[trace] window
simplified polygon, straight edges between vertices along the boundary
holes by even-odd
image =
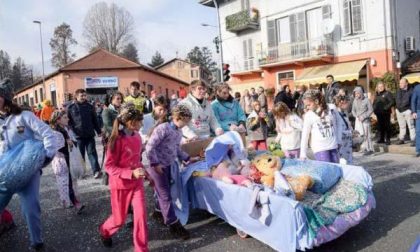
[[[294,80],[294,75],[293,71],[289,71],[291,72],[282,72],[278,73],[278,77],[279,81],[281,79]]]
[[[184,63],[180,61],[177,62],[178,68],[184,68]]]
[[[358,34],[363,32],[363,26],[362,11],[361,0],[344,0],[343,3],[343,9],[344,13],[343,18],[344,18],[343,23],[343,29],[344,35],[351,35]]]
[[[151,94],[151,91],[153,91],[153,85],[149,84],[147,85],[148,89],[147,87],[147,94],[149,98]]]
[[[44,100],[43,89],[44,88],[40,88],[40,101],[42,102]]]
[[[290,43],[291,39],[290,32],[290,26],[289,17],[284,17],[277,20],[276,19],[277,25],[277,36],[278,44]]]
[[[25,96],[25,101],[28,105],[29,103],[29,96],[27,93]]]
[[[254,68],[253,62],[253,58],[252,39],[248,39],[243,41],[243,47],[244,65],[244,70],[249,70]]]
[[[194,78],[198,78],[198,70],[191,70],[191,77]]]
[[[38,94],[37,90],[34,91],[35,95],[35,103],[38,103]]]
[[[34,106],[34,99],[32,96],[30,99],[30,105],[33,106]]]

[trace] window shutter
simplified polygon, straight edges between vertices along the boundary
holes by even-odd
[[[252,39],[248,39],[248,54],[249,68],[252,69],[253,69],[254,65],[253,67],[253,52]]]
[[[352,0],[351,8],[352,16],[352,27],[353,33],[359,33],[363,32],[362,12],[361,0]]]
[[[298,38],[297,31],[297,20],[296,14],[293,14],[289,16],[290,20],[290,28],[291,38],[291,42],[296,42],[298,41],[297,36]]]
[[[351,20],[350,9],[350,5],[349,0],[344,0],[343,5],[343,12],[344,10],[343,17],[343,31],[344,35],[348,35],[351,34]]]
[[[330,19],[332,15],[331,10],[331,5],[326,5],[322,6],[322,13],[323,19]]]
[[[243,56],[244,70],[248,70],[248,53],[247,44],[247,40],[244,40],[243,43]]]
[[[306,39],[306,30],[305,13],[303,12],[297,14],[297,19],[298,37],[298,41],[305,41]]]
[[[276,31],[275,20],[268,20],[267,23],[267,27],[268,43],[268,47],[273,47],[277,45],[276,36]]]

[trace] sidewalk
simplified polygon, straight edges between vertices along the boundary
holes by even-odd
[[[386,153],[401,154],[414,156],[416,154],[415,149],[415,147],[410,146],[411,141],[406,141],[406,143],[402,145],[397,145],[395,144],[399,141],[398,140],[397,138],[391,140],[391,145],[379,144],[376,143],[376,141],[372,140],[374,143],[374,151],[377,152],[381,153]],[[276,137],[270,137],[266,140],[268,144],[276,139],[274,138]]]

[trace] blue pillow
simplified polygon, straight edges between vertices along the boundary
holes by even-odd
[[[304,161],[296,159],[285,159],[280,173],[291,176],[296,176],[304,174],[308,175],[312,177],[314,181],[314,185],[309,190],[315,193],[320,193],[322,194],[326,192],[337,183],[342,176],[342,171],[339,165],[331,163],[309,160]]]
[[[12,193],[17,192],[27,184],[35,173],[40,171],[44,162],[46,156],[43,144],[41,141],[35,140],[26,140],[4,153],[0,159],[0,192]]]

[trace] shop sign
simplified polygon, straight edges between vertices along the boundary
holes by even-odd
[[[111,88],[118,87],[118,77],[112,76],[110,77],[86,77],[85,80],[85,87],[86,89],[91,88]]]

